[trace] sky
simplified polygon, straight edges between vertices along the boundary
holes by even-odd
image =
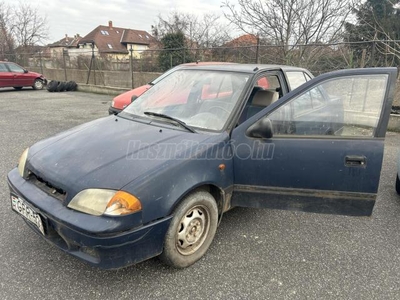
[[[3,0],[6,4],[17,5],[19,1],[30,4],[34,7],[38,7],[40,12],[47,17],[49,29],[49,38],[46,43],[51,43],[61,39],[67,34],[73,36],[78,33],[83,37],[99,25],[108,25],[109,20],[113,21],[114,26],[148,31],[151,34],[151,25],[156,23],[158,15],[166,16],[171,12],[175,11],[200,15],[207,13],[211,13],[222,15],[221,3],[225,0],[50,0],[46,1],[30,0]],[[237,0],[230,0],[234,4]]]

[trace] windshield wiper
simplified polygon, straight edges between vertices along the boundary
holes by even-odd
[[[187,130],[193,133],[196,133],[196,131],[185,123],[185,122],[182,121],[173,117],[160,113],[153,112],[147,111],[143,113],[146,115],[153,116],[167,119],[171,120],[177,123]]]

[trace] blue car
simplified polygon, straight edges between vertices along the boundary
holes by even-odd
[[[399,154],[398,165],[397,163],[398,169],[396,179],[396,190],[399,195],[400,195],[400,176],[399,178],[400,174],[400,156]]]
[[[116,116],[110,116],[84,124],[37,143],[24,151],[16,168],[8,173],[11,207],[36,233],[64,251],[93,265],[106,269],[121,268],[159,255],[165,263],[178,268],[187,267],[201,258],[209,248],[224,213],[234,207],[272,208],[320,213],[366,216],[372,213],[377,194],[384,150],[384,140],[394,94],[397,68],[356,69],[338,71],[313,78],[307,70],[293,67],[268,65],[210,65],[180,69],[160,81]]]

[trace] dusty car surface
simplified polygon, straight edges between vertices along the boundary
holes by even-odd
[[[36,90],[41,90],[47,83],[47,79],[41,74],[34,72],[29,71],[16,64],[17,63],[0,61],[0,88],[8,87],[12,87],[15,89],[19,90],[25,87],[31,87]]]
[[[300,74],[307,71],[294,67],[266,65],[212,65],[176,70],[138,98],[121,113],[87,123],[37,143],[23,152],[17,167],[8,174],[12,208],[35,232],[64,251],[93,265],[108,269],[124,267],[158,255],[169,265],[180,268],[193,264],[205,254],[211,243],[223,214],[234,206],[296,210],[311,212],[363,216],[371,214],[375,203],[383,158],[384,140],[394,94],[397,72],[396,68],[357,69],[339,71],[318,76],[301,85],[289,79],[291,72]],[[268,83],[267,90],[257,85],[263,77]],[[292,83],[294,90],[288,91]]]

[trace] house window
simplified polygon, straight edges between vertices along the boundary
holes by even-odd
[[[150,36],[146,35],[146,38],[149,39],[149,37]]]
[[[109,34],[107,30],[101,30],[101,34],[103,35],[107,35],[108,37]]]
[[[141,39],[142,37],[142,35],[140,34],[138,34]]]
[[[111,44],[107,44],[109,49],[113,49],[112,45]]]

